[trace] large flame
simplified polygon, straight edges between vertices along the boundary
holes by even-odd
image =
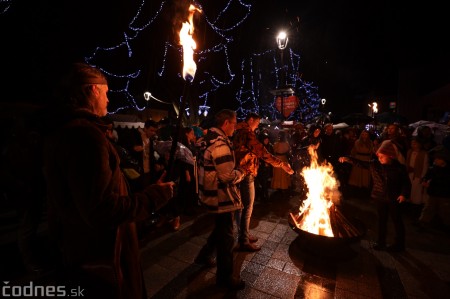
[[[194,61],[193,57],[194,51],[196,48],[196,43],[193,38],[194,30],[194,26],[193,17],[195,12],[203,12],[198,8],[191,4],[189,7],[189,12],[188,21],[183,23],[181,29],[179,33],[180,43],[183,47],[183,78],[186,80],[192,81],[195,75],[197,67]]]
[[[333,175],[333,169],[330,163],[318,164],[316,149],[313,145],[308,148],[309,155],[311,156],[311,165],[302,169],[302,173],[308,188],[307,198],[303,202],[299,209],[298,219],[301,219],[297,224],[298,227],[304,231],[319,235],[333,237],[334,235],[331,227],[329,210],[333,205],[333,201],[339,194],[338,189],[338,183],[336,179]]]

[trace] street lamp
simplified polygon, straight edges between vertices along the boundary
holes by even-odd
[[[288,42],[288,38],[286,32],[284,31],[280,31],[276,39],[278,47],[280,50],[284,50],[286,47]]]
[[[199,108],[198,113],[199,115],[203,114],[205,118],[206,116],[207,118],[207,116],[209,112],[210,106],[202,105],[200,105]]]
[[[159,99],[152,95],[149,91],[145,91],[143,95],[146,102],[146,108],[149,108],[149,106],[148,106],[151,99],[152,99],[158,102],[168,105],[172,105],[178,117],[179,113],[179,110],[175,103],[173,102],[171,103],[163,101]]]
[[[148,104],[151,98],[151,93],[147,91],[145,92],[144,93],[144,98],[146,102],[146,107],[148,107]]]
[[[279,87],[283,88],[286,85],[285,80],[285,76],[284,55],[284,50],[287,46],[288,42],[288,38],[286,32],[284,31],[280,31],[276,39],[277,45],[280,51],[280,61],[282,70],[281,73],[281,86]]]
[[[281,111],[282,119],[284,119],[284,97],[287,93],[292,91],[292,89],[288,86],[286,86],[286,82],[285,75],[286,70],[284,64],[284,50],[287,46],[288,42],[288,38],[286,32],[284,31],[280,31],[276,38],[277,45],[279,50],[280,50],[280,62],[282,70],[281,69],[280,80],[280,86],[278,86],[277,96],[280,95],[281,101]]]
[[[326,112],[325,108],[326,100],[325,98],[322,98],[320,104],[319,110],[324,114]]]
[[[148,91],[147,91],[145,92],[144,93],[144,99],[148,102],[151,100],[149,99],[153,99],[161,103],[170,105],[171,104],[173,103],[166,102],[159,99],[154,96]]]

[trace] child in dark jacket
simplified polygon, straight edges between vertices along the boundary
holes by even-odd
[[[343,157],[339,158],[340,163],[347,162],[352,163],[370,170],[373,182],[371,197],[376,201],[378,213],[378,238],[377,243],[372,247],[376,250],[385,250],[393,252],[405,251],[405,230],[401,214],[400,204],[405,201],[410,195],[411,186],[406,167],[397,160],[398,151],[395,145],[390,141],[386,139],[380,146],[376,153],[378,160],[364,161],[349,157]],[[395,230],[395,237],[394,242],[391,246],[386,246],[387,230],[387,224],[389,215],[393,221]]]
[[[449,185],[450,179],[450,164],[449,166],[450,155],[447,151],[443,150],[434,154],[433,164],[429,168],[422,180],[422,185],[427,188],[428,200],[426,201],[419,220],[419,225],[422,227],[429,227],[436,214],[439,215],[440,221],[447,229],[450,228],[450,189]]]

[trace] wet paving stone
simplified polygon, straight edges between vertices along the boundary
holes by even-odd
[[[248,299],[257,298],[266,299],[279,298],[284,299],[299,298],[388,299],[408,298],[423,299],[448,298],[450,291],[450,234],[436,230],[425,233],[415,232],[411,220],[405,217],[407,251],[400,254],[394,254],[372,250],[373,242],[377,235],[376,208],[369,200],[346,200],[347,210],[364,222],[368,229],[366,234],[357,242],[350,243],[346,246],[334,246],[314,247],[290,227],[288,220],[289,211],[293,209],[297,203],[295,197],[274,203],[255,205],[251,233],[259,238],[257,244],[263,248],[257,252],[235,252],[234,274],[246,281],[246,289],[239,291],[233,291],[217,288],[215,284],[216,267],[206,268],[193,263],[194,258],[205,242],[213,225],[212,215],[201,215],[188,221],[183,219],[181,228],[178,232],[166,231],[153,234],[142,242],[141,261],[147,292],[150,299],[239,298]],[[5,256],[14,257],[14,252],[5,252]],[[35,285],[41,283],[43,279],[34,281]],[[387,231],[392,238],[392,228]]]
[[[251,261],[252,262],[263,265],[264,267],[267,264],[270,259],[270,256],[265,255],[261,254],[255,254]]]
[[[293,298],[298,285],[300,278],[297,276],[289,274],[273,269],[269,268],[265,268],[263,272],[259,276],[254,285],[255,288],[263,291],[279,298]]]

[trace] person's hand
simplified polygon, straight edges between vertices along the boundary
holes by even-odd
[[[241,166],[236,169],[241,172],[245,175],[245,176],[251,174],[250,170],[247,168]]]
[[[164,165],[157,163],[154,164],[154,169],[156,173],[163,171],[164,171]]]
[[[291,175],[295,172],[294,171],[291,167],[289,163],[285,162],[283,162],[281,166],[283,170],[287,173]]]
[[[175,182],[171,181],[169,182],[158,182],[157,184],[167,191],[164,192],[170,192],[170,197],[171,199],[174,195],[174,190]]]
[[[160,209],[168,203],[170,199],[174,197],[174,189],[175,183],[171,181],[169,182],[158,182],[154,184],[151,184],[145,187],[142,193],[147,197],[149,203],[150,203],[149,207],[152,211],[156,211]]]
[[[134,151],[138,152],[142,152],[144,148],[142,147],[144,146],[139,145],[135,145],[133,148]]]
[[[422,186],[426,188],[428,188],[430,184],[430,180],[426,181],[422,181]]]
[[[401,195],[397,198],[397,200],[400,204],[401,203],[405,202],[407,200],[405,196]]]
[[[191,177],[188,170],[185,171],[186,182],[191,182]]]
[[[338,161],[341,163],[348,162],[349,162],[349,159],[346,157],[339,157]]]
[[[166,175],[167,177],[167,172],[165,169],[159,178],[156,182],[156,184],[160,184],[164,182]]]

